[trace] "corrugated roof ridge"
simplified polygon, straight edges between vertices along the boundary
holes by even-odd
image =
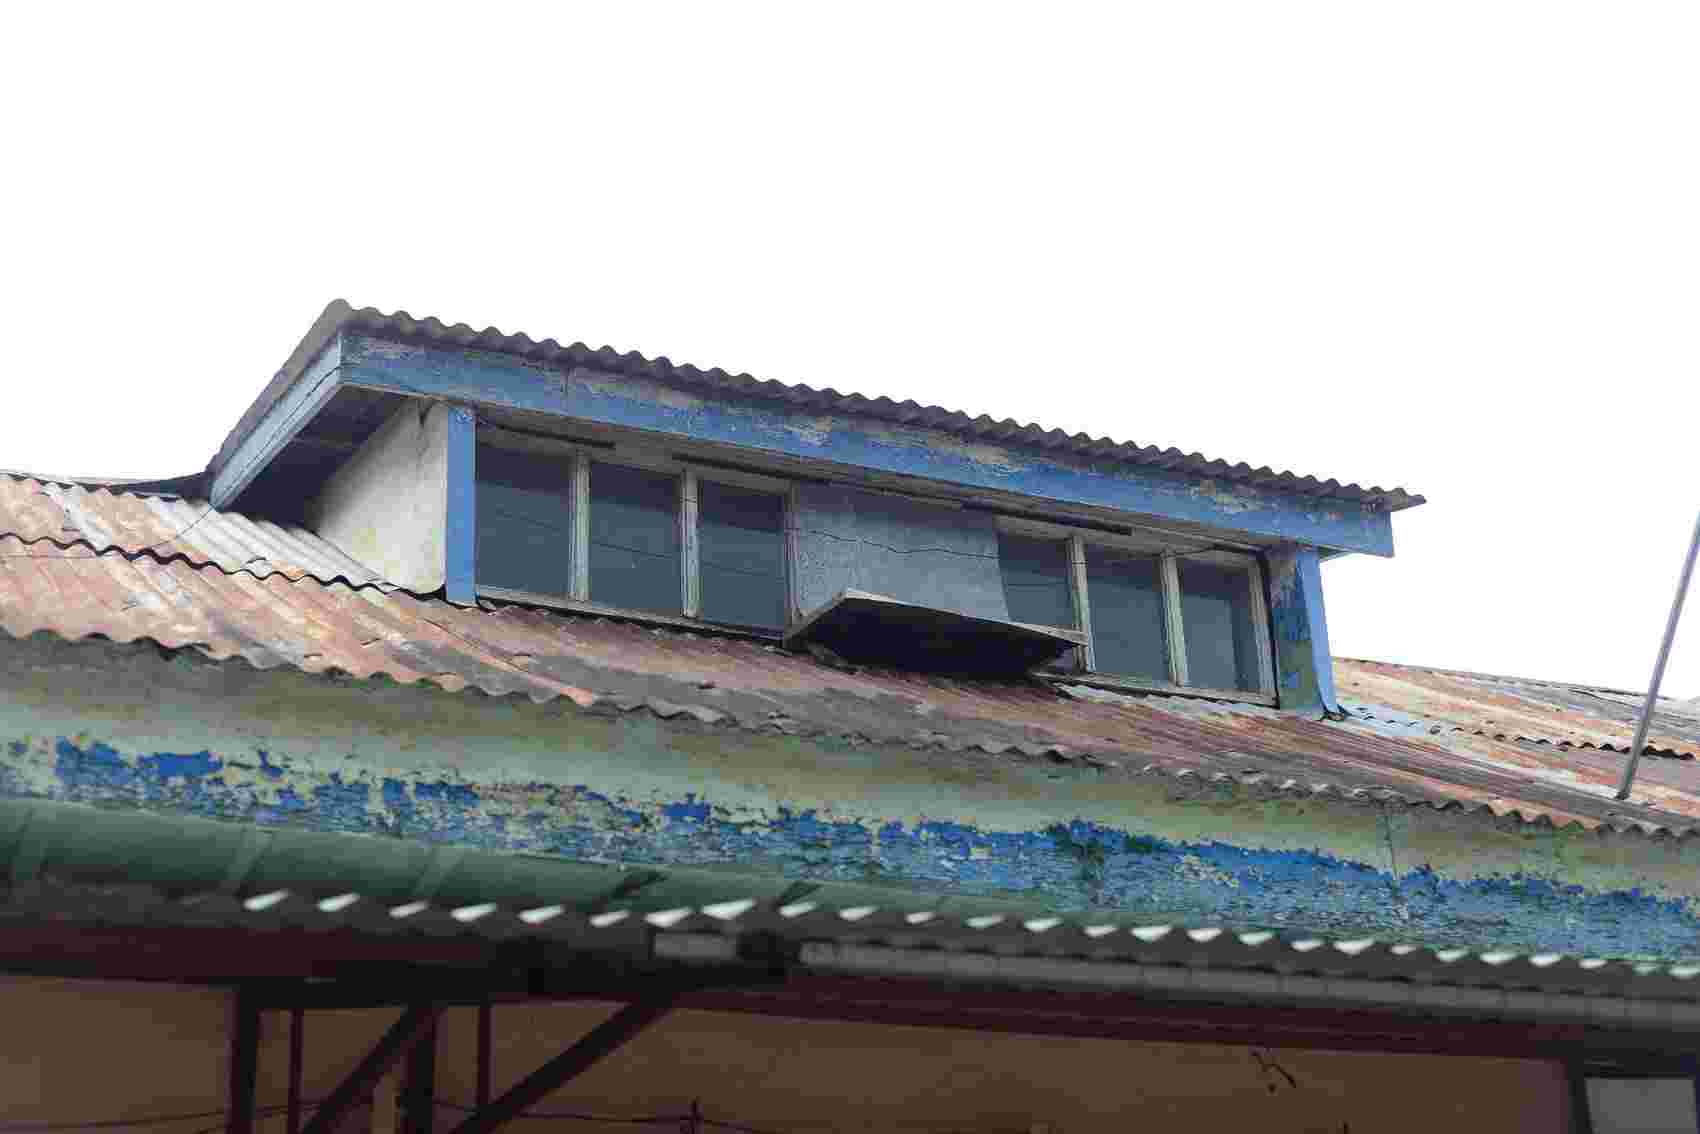
[[[289,667],[310,676],[384,681],[403,686],[428,686],[450,694],[473,692],[495,700],[518,696],[539,705],[558,700],[574,701],[580,711],[629,713],[644,709],[654,718],[670,721],[686,715],[706,727],[724,726],[812,740],[835,736],[826,730],[803,731],[770,721],[745,723],[726,710],[704,705],[683,704],[655,697],[620,696],[591,690],[588,705],[558,689],[540,688],[535,676],[517,668],[516,672],[533,680],[530,689],[490,687],[464,674],[425,674],[410,678],[380,668],[359,676],[330,665],[316,669],[259,646],[222,653],[189,638],[175,643],[147,633],[121,639],[94,632],[71,637],[50,626],[37,626],[19,635],[0,622],[0,630],[19,641],[41,636],[65,642],[146,645],[173,652],[190,650],[216,665],[239,661],[260,672]],[[1575,817],[1561,823],[1543,811],[1512,808],[1497,811],[1491,803],[1441,795],[1416,795],[1385,787],[1301,781],[1260,772],[1241,774],[1200,771],[1153,761],[1137,767],[1137,774],[1161,776],[1177,784],[1255,791],[1288,798],[1321,799],[1459,813],[1487,822],[1636,836],[1647,839],[1700,837],[1700,823],[1678,826],[1631,819],[1600,821],[1592,827]],[[1031,758],[1078,759],[1113,766],[1132,766],[1111,758],[1137,755],[1129,752],[1082,753],[1060,744],[1047,745],[978,738],[954,743],[941,736],[917,736],[859,739],[869,743],[898,743],[914,747],[1002,755],[1016,749]],[[285,585],[323,584],[310,577],[283,580]],[[444,600],[411,596],[422,603],[448,605]],[[613,621],[601,616],[589,616],[586,620]]]
[[[1561,688],[1581,692],[1605,692],[1644,698],[1646,690],[1623,689],[1596,683],[1583,683],[1508,675],[1365,658],[1336,655],[1333,660],[1388,668],[1481,680],[1502,682],[1543,687]]]
[[[272,564],[270,571],[260,572],[248,567],[232,568],[213,560],[197,558],[183,551],[166,554],[154,547],[130,549],[115,545],[100,547],[88,539],[61,540],[48,536],[26,539],[13,532],[0,531],[0,541],[9,541],[24,547],[46,544],[63,551],[87,549],[90,555],[11,555],[0,552],[0,560],[11,558],[34,558],[47,560],[92,559],[110,556],[132,561],[144,558],[164,566],[179,562],[195,570],[213,569],[228,577],[241,575],[262,580],[276,575],[292,583],[307,580],[326,586],[340,584],[355,590],[372,589],[388,593],[397,591],[427,597],[380,579],[361,581],[340,574],[328,577],[305,571],[294,572]]]
[[[1632,746],[1590,741],[1559,739],[1464,725],[1439,717],[1421,717],[1411,714],[1416,720],[1454,732],[1500,740],[1513,740],[1531,744],[1551,746],[1564,750],[1603,751],[1626,755]],[[1408,722],[1393,717],[1377,716],[1355,698],[1345,697],[1343,701],[1357,703],[1360,707],[1356,718],[1399,727],[1417,727]],[[1644,754],[1679,759],[1698,759],[1700,755],[1686,750],[1655,747],[1650,740],[1643,750]]]
[[[1201,454],[1076,433],[930,405],[815,387],[674,362],[664,354],[650,358],[637,351],[620,352],[608,345],[593,349],[581,341],[564,346],[554,338],[534,339],[522,332],[506,333],[492,326],[479,330],[465,323],[449,324],[434,316],[416,317],[404,310],[387,312],[337,299],[328,304],[281,369],[222,444],[210,467],[218,467],[267,407],[340,329],[351,326],[551,362],[589,364],[657,379],[759,396],[804,405],[825,405],[902,424],[920,424],[979,439],[1015,441],[1042,449],[1066,450],[1098,458],[1108,457],[1160,468],[1183,468],[1192,473],[1260,486],[1274,486],[1303,495],[1371,503],[1394,511],[1426,502],[1424,497],[1399,487],[1365,486],[1207,457]]]
[[[322,584],[342,583],[354,589],[375,588],[386,591],[407,590],[378,577],[362,580],[340,572],[330,575],[286,566],[264,559],[270,570],[258,571],[246,566],[233,568],[205,554],[195,555],[196,548],[178,543],[210,515],[240,520],[250,525],[267,525],[292,541],[297,530],[235,512],[214,509],[206,500],[193,500],[170,493],[113,488],[107,485],[41,479],[30,475],[0,470],[0,475],[18,484],[79,490],[90,495],[140,500],[176,499],[204,509],[201,515],[169,536],[138,548],[115,542],[101,543],[82,534],[70,540],[47,535],[27,537],[15,529],[0,526],[0,539],[8,539],[28,548],[44,543],[66,552],[85,547],[95,556],[114,554],[130,560],[143,556],[163,565],[179,561],[196,568],[211,567],[228,576],[242,574],[261,579],[275,573],[289,579],[310,578]],[[81,556],[40,556],[53,559],[77,558]]]

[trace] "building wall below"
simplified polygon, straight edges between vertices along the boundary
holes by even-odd
[[[1359,1054],[1040,1037],[680,1011],[534,1108],[624,1118],[682,1114],[699,1101],[705,1116],[770,1131],[931,1130],[1031,1131],[1256,1130],[1269,1134],[1414,1134],[1565,1130],[1567,1097],[1561,1068],[1544,1062],[1429,1056]],[[224,1104],[233,998],[230,993],[170,986],[0,977],[0,1000],[8,1026],[0,1031],[0,1114],[10,1121],[79,1122],[220,1110]],[[611,1005],[576,1004],[499,1005],[494,1012],[492,1071],[495,1093],[507,1088],[612,1013]],[[398,1016],[394,1010],[306,1013],[304,1097],[324,1098]],[[448,1011],[438,1038],[438,1130],[452,1130],[476,1092],[476,1009]],[[282,1104],[287,1092],[288,1013],[264,1016],[258,1096],[261,1107]],[[362,1129],[393,1131],[396,1083],[391,1079],[358,1122]],[[146,1128],[156,1134],[203,1134],[223,1128],[217,1115]],[[567,1131],[679,1129],[678,1122],[651,1127],[564,1120],[551,1125]],[[281,1111],[264,1117],[259,1134],[283,1134]]]

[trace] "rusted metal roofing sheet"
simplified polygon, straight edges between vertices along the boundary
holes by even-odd
[[[1371,663],[1341,662],[1342,690],[1358,697],[1347,722],[1308,719],[1255,706],[1018,682],[972,681],[868,668],[847,672],[765,643],[489,603],[470,609],[376,585],[350,585],[337,551],[313,537],[182,504],[105,491],[55,495],[50,487],[0,477],[0,628],[8,634],[143,640],[263,667],[289,666],[539,699],[566,698],[589,712],[646,712],[689,728],[738,729],[982,753],[1003,759],[1089,761],[1113,776],[1166,775],[1185,783],[1271,793],[1358,792],[1391,802],[1470,807],[1595,826],[1686,829],[1700,820],[1700,765],[1690,758],[1645,760],[1632,803],[1610,798],[1622,758],[1602,744],[1585,747],[1582,737],[1617,737],[1621,716],[1583,717],[1574,689],[1532,685],[1517,696],[1450,675]],[[1508,720],[1514,708],[1527,728],[1476,728],[1477,719]],[[175,537],[170,516],[195,525]]]
[[[298,527],[286,527],[234,513],[213,511],[207,502],[166,495],[149,495],[60,483],[10,474],[0,474],[0,529],[23,547],[11,547],[11,554],[62,555],[74,545],[88,551],[120,550],[128,555],[145,554],[161,559],[180,557],[193,564],[211,564],[226,572],[245,572],[262,578],[275,573],[291,578],[310,576],[324,582],[343,580],[356,585],[383,585],[377,575],[316,534]]]
[[[1431,733],[1436,729],[1469,732],[1489,737],[1628,753],[1645,694],[1606,688],[1433,669],[1350,659],[1335,659],[1336,686],[1342,699],[1360,716]],[[1700,713],[1684,702],[1662,697],[1647,742],[1653,752],[1692,757],[1700,756]]]
[[[585,365],[608,371],[632,374],[674,385],[781,401],[814,409],[840,412],[907,425],[934,428],[973,439],[1020,445],[1185,472],[1306,495],[1358,502],[1396,511],[1423,503],[1424,498],[1399,488],[1368,487],[1207,458],[1202,455],[1076,434],[930,406],[809,387],[674,363],[662,356],[651,360],[636,352],[620,353],[608,347],[593,350],[581,342],[564,347],[553,339],[538,340],[489,328],[480,331],[465,324],[446,324],[433,317],[417,319],[405,312],[386,313],[373,308],[356,309],[340,298],[329,304],[255,403],[246,411],[211,462],[208,472],[216,472],[269,409],[336,334],[345,329],[364,330],[414,340],[503,353],[563,366]]]

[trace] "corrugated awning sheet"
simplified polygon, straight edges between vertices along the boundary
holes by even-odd
[[[214,472],[331,339],[344,329],[367,331],[417,341],[496,352],[563,366],[581,365],[640,376],[675,385],[776,401],[907,425],[933,428],[983,441],[1024,446],[1191,473],[1313,496],[1352,501],[1396,511],[1423,503],[1424,498],[1399,488],[1368,487],[1207,458],[1200,454],[1093,437],[923,405],[780,382],[682,364],[605,347],[593,350],[581,342],[564,346],[554,340],[442,322],[434,317],[418,319],[405,312],[386,313],[370,307],[357,309],[337,299],[327,306],[280,370],[223,443],[210,468]]]
[[[445,689],[568,699],[588,711],[649,713],[690,728],[739,729],[979,752],[1005,759],[1090,761],[1109,775],[1201,776],[1261,792],[1379,792],[1378,798],[1468,806],[1596,826],[1687,829],[1700,819],[1700,746],[1687,716],[1665,715],[1654,733],[1656,747],[1680,756],[1644,760],[1631,804],[1610,798],[1633,723],[1633,707],[1578,687],[1517,683],[1362,662],[1339,662],[1340,687],[1354,713],[1345,723],[1303,718],[1254,706],[1011,681],[966,681],[869,668],[846,672],[768,644],[488,603],[472,610],[375,584],[339,551],[311,534],[208,511],[203,503],[68,489],[0,476],[0,628],[16,637],[44,631],[70,638],[143,639],[261,666],[431,682]]]

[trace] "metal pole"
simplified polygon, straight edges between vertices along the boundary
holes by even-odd
[[[302,1086],[304,1031],[304,1010],[298,1006],[290,1009],[289,1055],[286,1115],[286,1134],[299,1134],[301,1127],[302,1107],[301,1090]]]
[[[1672,605],[1645,702],[1631,747],[1630,756],[1615,797],[1620,801],[1628,799],[1636,770],[1651,723],[1662,679],[1700,549],[1700,516],[1697,516],[1695,528]]]

